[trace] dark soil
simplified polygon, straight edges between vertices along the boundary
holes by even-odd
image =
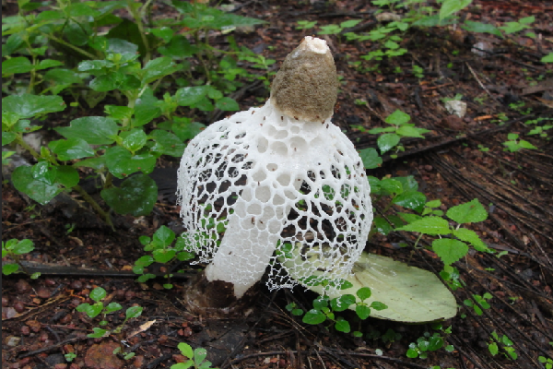
[[[428,199],[441,199],[444,209],[476,198],[488,208],[489,219],[473,227],[488,245],[504,255],[472,254],[456,264],[465,287],[453,292],[460,307],[458,316],[441,324],[453,330],[444,338],[454,351],[437,350],[424,360],[406,358],[408,345],[426,332],[435,332],[429,324],[415,325],[369,319],[361,327],[362,332],[379,332],[374,338],[360,339],[318,326],[307,326],[284,309],[292,297],[309,309],[314,296],[301,288],[270,293],[263,287],[250,308],[233,317],[218,318],[190,314],[181,302],[187,277],[199,270],[186,265],[187,274],[173,281],[174,289],[163,289],[164,278],[138,284],[130,273],[134,261],[144,253],[138,237],[151,234],[163,224],[181,233],[179,214],[174,198],[176,161],[165,161],[159,165],[168,169],[157,172],[161,193],[152,215],[143,218],[114,216],[117,232],[102,224],[78,197],[61,197],[41,208],[4,181],[2,189],[2,239],[32,239],[36,249],[26,260],[44,264],[95,269],[75,276],[65,269],[55,269],[34,280],[20,274],[2,279],[2,368],[167,368],[183,359],[176,346],[180,342],[207,349],[214,366],[225,368],[408,368],[543,368],[538,356],[552,359],[552,130],[546,138],[525,135],[533,128],[525,122],[542,117],[552,118],[552,65],[539,62],[552,47],[552,4],[545,1],[474,1],[466,18],[490,23],[513,21],[533,14],[536,18],[530,30],[541,36],[534,39],[514,36],[502,40],[486,34],[469,35],[456,26],[409,32],[402,46],[411,51],[400,57],[382,61],[378,71],[361,73],[348,63],[369,52],[371,43],[339,43],[335,36],[325,37],[335,55],[338,72],[344,79],[333,119],[360,149],[376,146],[376,136],[362,133],[353,126],[375,127],[384,125],[384,118],[398,108],[411,115],[415,125],[432,130],[425,138],[403,141],[406,150],[395,159],[385,156],[383,166],[367,173],[377,177],[414,175]],[[237,13],[267,20],[267,24],[248,34],[235,34],[238,44],[261,50],[266,57],[282,61],[305,34],[295,29],[297,20],[317,20],[319,26],[362,17],[365,25],[374,22],[374,6],[356,0],[328,2],[266,1],[246,1]],[[97,340],[86,337],[98,323],[75,310],[98,285],[107,290],[109,299],[126,307],[143,306],[143,315],[128,322],[121,333]],[[398,232],[374,238],[366,249],[439,273],[442,266],[434,255],[421,249],[395,247],[401,241],[413,244],[415,236]],[[488,349],[492,332],[510,337],[519,359],[511,361],[502,352],[492,357]],[[469,108],[463,120],[447,113],[440,99],[460,93]],[[504,150],[507,133],[517,133],[540,149],[510,153]],[[462,302],[487,292],[494,296],[481,316]],[[267,90],[251,89],[238,98],[242,109],[261,104],[257,97],[267,97]],[[493,45],[483,58],[470,50],[472,45],[480,41]],[[107,315],[108,327],[116,327],[125,317],[123,312]],[[111,352],[118,346],[122,353],[135,352],[136,356],[127,361]],[[155,16],[163,16],[172,9],[160,3],[154,8]],[[413,64],[424,68],[424,77],[418,80],[412,73]],[[382,338],[389,328],[400,335],[391,341]],[[214,35],[212,43],[225,49],[224,37]],[[69,365],[62,354],[75,353],[77,357]],[[522,102],[523,108],[515,109],[513,104]],[[355,100],[366,101],[368,105],[356,104]],[[5,10],[14,10],[9,1]]]

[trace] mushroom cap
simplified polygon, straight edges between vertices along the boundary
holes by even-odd
[[[233,223],[244,236],[240,242],[242,254],[256,254],[261,239],[257,238],[261,231],[270,234],[270,240],[276,240],[269,262],[270,267],[268,285],[270,289],[293,286],[298,283],[309,286],[311,277],[317,274],[316,281],[337,281],[350,275],[352,267],[364,248],[372,219],[372,210],[369,185],[361,159],[351,142],[329,118],[322,123],[297,120],[285,114],[268,100],[264,106],[237,113],[228,118],[212,124],[190,142],[184,153],[179,171],[178,195],[184,227],[188,230],[184,236],[190,248],[199,254],[201,262],[210,262],[218,251],[226,227]],[[231,273],[235,273],[239,280],[250,273],[240,255],[233,255],[229,260]]]
[[[320,122],[332,116],[337,98],[338,84],[336,69],[333,57],[325,41],[317,38],[307,36],[295,50],[288,54],[274,80],[271,89],[271,98],[273,105],[292,118],[296,118],[302,121]]]

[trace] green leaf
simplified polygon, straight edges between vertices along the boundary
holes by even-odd
[[[33,70],[33,66],[27,57],[15,57],[9,59],[2,62],[2,75],[8,74],[12,74],[27,73]]]
[[[371,289],[368,287],[363,287],[359,289],[356,291],[356,295],[360,298],[361,301],[365,300],[371,297]]]
[[[477,199],[471,201],[448,209],[446,214],[448,218],[460,224],[469,223],[473,223],[480,222],[486,220],[488,215],[482,204]]]
[[[466,30],[470,32],[483,33],[487,33],[495,35],[501,38],[503,38],[502,34],[498,28],[491,24],[484,23],[471,21],[466,19],[464,23],[461,27]]]
[[[171,28],[163,26],[165,27],[155,28],[152,29],[152,33],[157,37],[161,38],[166,43],[170,42],[174,34],[174,32]]]
[[[386,123],[396,125],[401,125],[405,124],[411,120],[410,115],[407,114],[397,109],[397,110],[388,116],[385,120]]]
[[[424,194],[418,191],[405,191],[395,197],[392,201],[392,203],[417,212],[421,212],[423,210],[426,200],[426,198]]]
[[[424,138],[423,134],[429,132],[429,130],[421,128],[415,127],[414,126],[410,124],[411,125],[404,125],[398,128],[396,132],[400,135],[404,137]]]
[[[384,191],[388,194],[400,194],[403,192],[403,188],[402,184],[399,180],[392,178],[385,178],[380,181],[380,186],[382,191]]]
[[[188,141],[193,138],[201,132],[206,127],[204,124],[196,122],[190,122],[189,120],[185,121],[176,121],[172,124],[171,129],[182,142]]]
[[[394,147],[398,144],[400,140],[400,136],[394,133],[387,133],[380,136],[379,137],[377,141],[378,146],[381,151],[381,155],[388,151]]]
[[[356,303],[356,298],[351,294],[346,294],[334,299],[330,300],[330,305],[333,311],[338,312],[339,312],[343,311],[347,309],[352,305]]]
[[[237,111],[239,110],[239,106],[237,102],[233,99],[228,97],[224,97],[216,101],[215,106],[216,108],[221,110],[224,111]]]
[[[110,302],[105,308],[105,312],[106,314],[121,310],[122,308],[122,307],[119,303],[115,302]]]
[[[201,101],[203,97],[207,95],[208,91],[208,86],[197,86],[195,87],[185,87],[180,89],[176,91],[175,96],[177,103],[181,106],[189,106]]]
[[[347,333],[349,333],[351,329],[350,326],[349,322],[343,318],[338,318],[335,324],[335,329],[340,332]]]
[[[13,132],[2,132],[2,146],[9,144],[14,141],[17,136],[17,134]]]
[[[177,346],[182,355],[183,355],[188,358],[191,359],[193,358],[193,351],[192,347],[189,344],[182,342]]]
[[[442,218],[433,216],[427,216],[411,223],[398,228],[395,230],[400,230],[413,232],[417,232],[429,235],[446,235],[452,232],[446,220]]]
[[[82,138],[71,138],[66,140],[62,139],[61,140],[51,141],[47,146],[57,155],[59,160],[64,161],[72,160],[87,157],[94,156],[94,151],[90,145]]]
[[[100,116],[89,116],[72,120],[69,127],[64,127],[54,128],[58,133],[67,138],[80,138],[93,145],[106,145],[111,144],[115,141],[115,137],[120,129],[113,119]]]
[[[182,156],[186,146],[177,136],[170,132],[162,130],[155,130],[150,133],[151,138],[157,143],[152,147],[152,151],[162,154],[169,155],[175,157],[180,157]]]
[[[13,252],[17,255],[22,255],[30,252],[34,250],[34,245],[32,241],[28,239],[25,239],[18,242],[13,249]]]
[[[439,14],[439,17],[441,21],[456,12],[457,12],[471,4],[472,0],[445,0],[442,4]]]
[[[153,96],[152,90],[148,88],[143,94],[140,99],[138,99],[134,109],[134,119],[132,125],[134,127],[139,127],[144,125],[150,122],[154,119],[158,117],[162,114],[161,109],[157,105],[158,99]]]
[[[305,324],[316,325],[321,323],[325,321],[326,320],[326,316],[319,310],[315,309],[311,309],[305,314],[302,320]]]
[[[44,59],[46,60],[41,60],[39,64],[37,65],[35,69],[37,70],[41,70],[50,68],[58,66],[63,65],[63,63],[59,61],[50,59]]]
[[[163,225],[154,233],[153,238],[153,240],[163,247],[165,248],[166,247],[170,245],[175,239],[175,234],[171,229],[164,225]]]
[[[377,301],[373,301],[370,306],[372,308],[378,311],[384,310],[388,308],[389,307],[385,304],[381,302]]]
[[[135,172],[140,171],[144,173],[151,173],[156,163],[156,158],[150,154],[145,154],[133,155],[123,147],[117,146],[116,147],[112,147],[106,150],[105,157],[106,165],[111,173],[118,178],[124,178]]]
[[[445,265],[450,265],[457,261],[466,255],[469,249],[467,245],[460,241],[453,239],[448,239],[437,239],[433,241],[432,246],[433,251],[438,255]]]
[[[12,95],[2,99],[2,113],[7,112],[17,115],[20,119],[33,117],[39,114],[43,114],[61,111],[63,111],[66,107],[65,103],[61,97],[57,96],[44,96],[25,94],[20,95]]]
[[[92,290],[89,296],[93,301],[97,302],[105,298],[107,293],[106,294],[106,290],[101,287],[96,287],[96,288]]]
[[[345,21],[340,24],[340,27],[344,29],[345,28],[351,28],[355,26],[363,20],[347,20],[349,21]]]
[[[6,263],[2,265],[2,274],[5,275],[10,275],[18,271],[19,269],[19,265],[15,263]]]
[[[549,52],[548,54],[541,58],[541,62],[546,63],[553,63],[553,52]]]
[[[485,252],[489,250],[489,249],[486,245],[474,231],[464,228],[460,228],[453,231],[453,235],[463,241],[468,242],[474,247],[476,251]]]
[[[93,338],[102,338],[106,336],[106,335],[110,332],[106,330],[101,328],[95,327],[94,326],[93,331],[94,333],[86,335],[88,336],[86,337]]]
[[[489,352],[490,352],[492,356],[496,356],[497,355],[499,351],[498,346],[496,342],[493,342],[488,345]]]
[[[200,52],[200,48],[194,45],[191,45],[189,41],[181,35],[177,35],[179,36],[174,37],[167,46],[163,46],[157,49],[162,55],[176,59],[181,59],[189,57],[196,55]]]
[[[146,134],[143,129],[134,129],[128,132],[123,139],[122,144],[126,149],[130,151],[135,152],[141,149],[146,143],[148,138]]]
[[[202,348],[196,348],[194,351],[194,360],[196,364],[199,364],[203,362],[207,355],[207,350],[206,350]]]
[[[358,317],[363,320],[367,319],[371,314],[371,308],[366,305],[357,305],[355,309],[355,311]]]
[[[377,150],[373,148],[367,148],[359,151],[359,153],[363,163],[365,169],[373,169],[379,167],[382,163],[382,159],[377,152]]]
[[[134,216],[148,215],[152,210],[156,202],[158,193],[156,183],[149,177],[141,172],[128,178],[122,183],[120,188],[111,188],[102,190],[101,195],[108,205],[114,209],[118,214],[131,214]]]
[[[12,181],[15,188],[20,191],[28,195],[32,199],[43,205],[47,204],[49,201],[62,191],[59,185],[55,182],[48,180],[43,176],[36,177],[33,172],[33,167],[25,166],[21,166],[15,169],[12,174]]]
[[[166,263],[170,261],[175,257],[176,251],[172,249],[168,250],[158,249],[153,251],[153,256],[155,261],[159,263]]]
[[[138,45],[128,41],[122,39],[116,38],[107,38],[107,47],[106,51],[110,53],[123,54],[132,54],[134,55],[138,53]],[[132,61],[135,58],[131,58]]]
[[[378,216],[374,218],[373,223],[376,230],[380,233],[384,235],[388,235],[393,229],[393,227],[382,217]]]
[[[173,73],[181,69],[181,66],[174,63],[171,57],[161,57],[149,61],[145,66],[143,70],[144,74],[142,78],[142,84],[145,85],[161,78],[165,76]]]
[[[140,316],[142,314],[143,308],[140,306],[132,306],[126,310],[126,319],[136,318]]]
[[[97,72],[103,71],[114,66],[114,63],[110,61],[106,60],[89,60],[81,62],[78,66],[78,71],[83,72],[90,72],[94,74]]]
[[[89,36],[91,32],[90,27],[84,27],[83,23],[79,24],[72,22],[68,23],[63,29],[63,33],[69,42],[74,45],[79,46],[83,46],[87,44]]]
[[[134,110],[130,108],[125,106],[105,105],[104,108],[105,112],[112,118],[116,120],[123,121],[129,119],[130,119],[134,112]]]

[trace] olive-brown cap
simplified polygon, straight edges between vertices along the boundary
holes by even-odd
[[[332,116],[338,93],[338,84],[335,63],[332,55],[325,41],[314,37],[307,36],[296,49],[287,56],[273,82],[271,88],[271,103],[289,117],[311,122],[322,121]]]

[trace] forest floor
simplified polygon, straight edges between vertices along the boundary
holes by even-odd
[[[422,139],[409,139],[396,159],[386,156],[380,168],[367,172],[374,177],[414,175],[428,199],[440,199],[446,208],[477,198],[488,209],[489,218],[474,228],[488,245],[503,256],[471,253],[457,264],[464,287],[453,292],[460,307],[458,316],[443,323],[443,330],[450,326],[452,333],[436,330],[429,324],[415,325],[368,318],[361,330],[374,333],[372,337],[357,338],[318,326],[307,326],[284,309],[292,293],[307,308],[315,295],[298,287],[291,291],[267,291],[264,287],[251,309],[241,316],[221,319],[192,315],[182,305],[185,280],[174,280],[172,290],[163,289],[163,278],[138,284],[130,271],[135,260],[144,253],[138,237],[151,234],[162,224],[180,232],[179,207],[175,205],[175,170],[178,160],[162,163],[174,173],[157,180],[166,187],[150,217],[115,216],[117,233],[104,226],[93,214],[77,209],[60,200],[43,207],[35,205],[5,180],[2,187],[2,240],[31,238],[36,248],[27,261],[93,269],[90,275],[72,275],[61,269],[34,280],[21,275],[2,278],[2,368],[166,368],[183,359],[176,346],[180,341],[206,349],[215,368],[414,368],[544,368],[537,358],[552,358],[552,187],[552,130],[544,137],[526,135],[535,127],[528,121],[552,117],[552,65],[539,62],[542,56],[552,49],[552,3],[544,1],[475,1],[466,16],[476,21],[507,22],[533,15],[536,19],[529,29],[543,36],[533,39],[517,35],[502,40],[489,34],[469,34],[460,28],[448,27],[409,31],[403,44],[409,53],[383,62],[378,71],[358,71],[350,62],[369,52],[369,44],[340,42],[335,36],[324,36],[333,51],[342,84],[333,120],[359,148],[376,147],[376,136],[361,132],[353,126],[382,127],[386,117],[398,108],[411,116],[415,125],[432,131]],[[247,1],[236,13],[268,21],[251,32],[235,35],[237,42],[280,62],[306,34],[296,29],[298,20],[317,21],[319,26],[362,17],[363,24],[375,22],[373,13],[377,8],[364,1],[337,1],[333,4],[290,1]],[[97,325],[75,309],[97,285],[107,290],[109,299],[125,306],[142,306],[143,315],[126,323],[123,333],[98,340],[85,337]],[[416,240],[396,232],[372,240],[365,251],[391,257],[437,273],[442,265],[430,252],[395,247],[401,241],[412,243]],[[407,347],[427,332],[439,332],[455,351],[431,351],[426,359],[407,359]],[[511,338],[518,360],[510,360],[502,351],[493,357],[488,348],[493,331]],[[467,114],[461,119],[446,112],[442,99],[455,97],[458,93],[467,104]],[[538,150],[505,151],[509,133],[516,133],[536,146]],[[261,104],[258,98],[269,96],[266,89],[249,90],[238,100],[242,109]],[[490,293],[489,308],[479,313],[463,301]],[[112,353],[117,346],[136,355],[127,361]],[[110,327],[122,323],[124,313],[107,315]],[[173,9],[159,2],[154,11],[164,16]],[[225,38],[215,35],[212,43],[225,49]],[[487,51],[479,55],[471,47],[480,41]],[[413,76],[413,64],[423,68],[423,78]],[[77,356],[69,365],[62,355],[73,352]]]

